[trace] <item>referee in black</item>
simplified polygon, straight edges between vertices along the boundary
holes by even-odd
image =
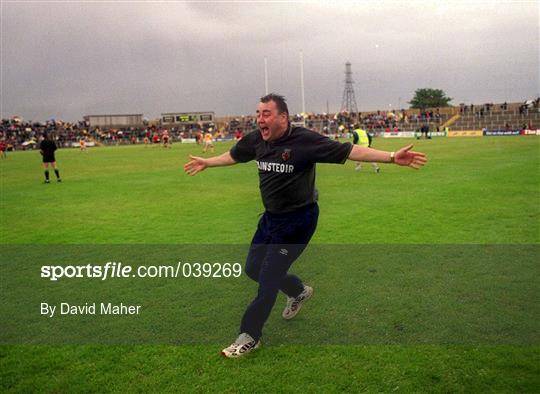
[[[49,163],[52,167],[53,168],[58,182],[61,182],[59,171],[56,165],[55,152],[57,149],[55,142],[49,138],[49,136],[46,132],[43,136],[43,139],[40,144],[40,153],[42,157],[45,179],[46,184],[50,183],[49,174]]]
[[[287,104],[283,96],[270,94],[261,98],[256,114],[258,130],[250,133],[240,140],[229,152],[210,158],[190,156],[190,161],[184,165],[185,172],[192,176],[210,167],[226,166],[255,160],[258,168],[260,189],[265,211],[259,222],[249,250],[245,270],[246,274],[259,284],[258,293],[245,312],[240,325],[240,335],[231,345],[222,351],[223,356],[234,358],[239,357],[259,347],[263,327],[275,303],[279,289],[288,296],[286,307],[282,315],[284,319],[291,319],[297,314],[303,303],[313,295],[313,289],[305,284],[296,276],[288,273],[290,266],[305,249],[316,229],[319,210],[317,203],[318,192],[315,188],[315,163],[334,163],[343,164],[347,159],[356,161],[392,163],[417,169],[428,161],[423,153],[411,151],[412,144],[394,152],[386,152],[347,143],[341,143],[304,128],[291,126]]]

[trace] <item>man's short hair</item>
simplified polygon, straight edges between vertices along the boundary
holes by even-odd
[[[267,103],[271,101],[274,101],[278,110],[278,113],[285,113],[289,115],[288,107],[285,99],[283,96],[273,93],[271,93],[262,97],[261,96],[260,102],[263,103]]]

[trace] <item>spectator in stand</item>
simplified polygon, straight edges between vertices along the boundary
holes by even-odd
[[[243,135],[241,130],[239,129],[238,128],[235,132],[235,138],[234,136],[235,141],[240,141],[242,139]]]

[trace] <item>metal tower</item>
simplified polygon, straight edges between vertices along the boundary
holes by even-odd
[[[345,111],[351,114],[357,114],[358,112],[353,86],[354,81],[352,79],[351,63],[347,61],[346,66],[345,76],[346,74],[345,85],[341,108],[341,112]]]

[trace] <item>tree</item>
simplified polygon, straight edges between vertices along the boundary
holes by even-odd
[[[422,88],[416,90],[413,99],[409,103],[411,106],[411,108],[416,108],[421,109],[437,107],[447,107],[452,98],[447,97],[444,91],[440,89]]]

